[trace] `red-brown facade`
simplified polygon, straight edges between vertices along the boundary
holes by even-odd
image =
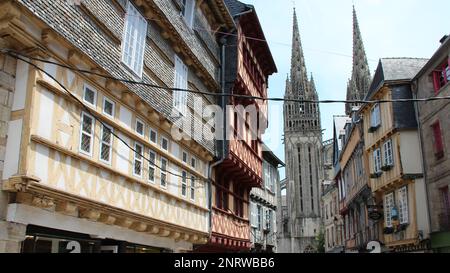
[[[204,252],[245,252],[251,249],[249,213],[249,198],[250,190],[254,187],[262,187],[262,134],[267,126],[268,107],[266,101],[243,98],[230,97],[227,104],[235,107],[242,107],[254,106],[257,110],[257,117],[243,112],[227,110],[228,138],[225,142],[225,151],[221,162],[214,170],[212,192],[212,207],[211,236],[209,244],[197,250]],[[225,92],[241,95],[261,97],[267,98],[268,76],[276,72],[276,67],[267,43],[260,41],[265,39],[258,17],[252,7],[241,4],[243,15],[236,17],[236,35],[228,36],[226,55],[226,79]],[[240,3],[234,0],[229,2]]]

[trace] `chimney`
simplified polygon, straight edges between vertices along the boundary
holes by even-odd
[[[441,45],[442,44],[446,41],[449,36],[447,35],[446,35],[442,37],[440,41]]]

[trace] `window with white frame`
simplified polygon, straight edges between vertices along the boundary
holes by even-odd
[[[253,202],[250,203],[251,217],[251,225],[253,228],[257,228],[257,204]]]
[[[167,173],[168,163],[167,159],[163,158],[161,158],[161,167],[160,171],[161,175],[160,179],[160,185],[165,188],[167,185]]]
[[[154,143],[155,144],[157,143],[158,135],[156,130],[152,128],[150,128],[150,142]]]
[[[272,216],[272,211],[270,209],[266,209],[266,213],[265,213],[266,215],[265,220],[266,218],[265,229],[269,231],[270,231],[272,227],[271,228]]]
[[[394,193],[392,192],[393,193],[386,194],[384,198],[384,206],[385,222],[385,226],[388,227],[392,227],[392,210],[394,207],[395,206]]]
[[[187,85],[188,77],[188,68],[179,57],[175,55],[175,67],[174,86],[176,89],[180,89],[184,90],[188,89],[188,83]],[[188,93],[183,91],[179,91],[173,90],[173,105],[176,110],[183,115],[186,115],[187,109],[187,97]]]
[[[93,88],[86,84],[84,85],[83,98],[84,102],[86,102],[90,105],[94,107],[96,106],[97,98],[97,91]]]
[[[407,186],[405,186],[398,190],[398,194],[397,192],[398,198],[399,214],[399,218],[400,224],[407,224],[409,221],[409,217],[408,198],[408,193]]]
[[[156,153],[151,150],[149,152],[149,176],[148,178],[151,183],[154,183],[155,181],[155,171],[156,157]]]
[[[166,151],[170,150],[169,149],[169,140],[165,137],[161,137],[161,148]]]
[[[374,173],[377,174],[381,173],[382,169],[381,170],[382,166],[381,151],[380,147],[373,152],[374,168]]]
[[[371,126],[372,128],[376,128],[380,126],[381,124],[381,115],[380,104],[377,103],[372,109],[371,112]]]
[[[193,27],[194,18],[195,4],[195,0],[182,0],[181,3],[181,14],[185,20],[187,25],[191,28]]]
[[[80,143],[80,152],[81,152],[87,155],[92,156],[93,139],[94,133],[94,121],[93,117],[83,112],[81,116],[81,120]]]
[[[263,216],[262,207],[259,205],[257,205],[257,226],[258,230],[261,230],[262,228],[262,214]]]
[[[195,199],[195,195],[196,187],[195,189],[196,182],[196,178],[195,176],[191,176],[190,183],[190,197],[193,202]]]
[[[127,10],[124,29],[123,33],[122,52],[122,62],[138,76],[142,78],[143,65],[143,61],[146,42],[147,30],[147,21],[133,4],[129,0],[127,3]]]
[[[136,120],[135,129],[136,133],[142,136],[144,136],[145,125],[144,124],[141,120],[137,119]]]
[[[138,143],[135,143],[135,151],[133,169],[133,173],[135,176],[142,177],[142,171],[143,163],[142,159],[144,150],[142,145]]]
[[[194,169],[196,169],[197,165],[197,161],[195,157],[192,156],[191,159],[191,167]]]
[[[187,173],[186,171],[182,171],[182,181],[181,186],[182,196],[185,197],[187,196]]]
[[[104,162],[104,163],[111,164],[112,146],[112,139],[113,141],[112,134],[112,128],[108,126],[104,125],[102,125],[101,135],[100,156],[100,160]]]
[[[393,149],[392,140],[388,140],[383,144],[384,154],[384,162],[385,166],[390,166],[390,167],[394,165]]]
[[[182,152],[182,159],[183,163],[186,163],[187,165],[188,160],[188,156],[187,152],[183,151]]]
[[[104,97],[103,100],[103,113],[108,116],[112,118],[114,117],[115,113],[115,103],[107,98],[108,97]]]

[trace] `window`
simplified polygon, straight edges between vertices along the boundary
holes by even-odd
[[[101,135],[100,156],[100,160],[108,164],[111,164],[112,144],[112,128],[108,126],[103,125],[102,128]]]
[[[385,194],[384,202],[384,206],[385,222],[385,226],[388,227],[392,227],[392,209],[393,209],[395,205],[394,200],[394,193],[390,193],[386,195]]]
[[[91,87],[87,85],[84,86],[83,100],[92,106],[96,107],[97,95],[97,91]]]
[[[431,125],[434,137],[434,143],[435,155],[436,159],[440,159],[444,157],[444,152],[443,139],[442,132],[440,124],[440,121],[436,121],[432,126]]]
[[[187,173],[186,171],[182,171],[182,181],[181,186],[182,192],[182,196],[185,197],[187,196]]]
[[[129,0],[127,3],[127,9],[126,20],[123,34],[122,51],[122,62],[135,73],[138,77],[142,77],[143,63],[143,59],[146,42],[147,30],[147,21]]]
[[[259,205],[257,205],[257,226],[258,230],[261,230],[262,228],[262,207]]]
[[[195,0],[182,0],[181,3],[182,7],[181,8],[181,14],[184,18],[186,22],[186,23],[191,29],[193,26],[194,17],[195,5]]]
[[[149,178],[148,178],[150,182],[154,183],[155,181],[155,172],[156,154],[152,151],[150,149],[149,156]]]
[[[161,148],[166,151],[170,150],[169,149],[169,140],[167,138],[163,137],[161,137]]]
[[[167,185],[167,171],[168,163],[167,159],[163,158],[161,158],[161,178],[160,185],[165,188]]]
[[[266,230],[271,231],[272,229],[272,211],[269,209],[267,209],[266,212]]]
[[[183,151],[182,154],[182,161],[187,164],[188,160],[188,156],[187,152]]]
[[[81,122],[80,143],[80,151],[85,154],[91,156],[92,156],[93,137],[94,133],[94,121],[93,117],[83,112],[81,118]]]
[[[400,224],[407,224],[409,221],[408,201],[408,196],[407,187],[405,186],[398,190],[398,196],[399,214],[399,218]]]
[[[150,128],[150,140],[151,142],[156,144],[157,142],[157,131],[152,128]]]
[[[443,87],[450,81],[450,58],[445,61],[439,66],[437,67],[433,73],[433,77],[434,89],[436,96],[442,88]]]
[[[143,151],[143,147],[141,144],[135,143],[135,152],[133,169],[133,173],[135,176],[142,177],[142,165],[143,167],[142,161]]]
[[[137,133],[142,136],[144,136],[144,131],[145,126],[143,122],[138,119],[136,121],[135,127],[136,133]]]
[[[195,157],[191,157],[191,167],[195,169],[196,169],[197,163],[196,158]]]
[[[251,202],[250,206],[251,212],[251,216],[250,221],[251,219],[251,225],[253,228],[257,228],[257,207],[256,203],[252,202]]]
[[[184,89],[182,90],[188,89],[187,82],[188,72],[187,67],[179,57],[175,55],[175,77],[174,81],[175,85],[174,87],[178,89]],[[181,91],[173,91],[173,105],[176,110],[182,115],[186,115],[187,107],[187,92]]]
[[[193,202],[195,199],[195,193],[196,189],[195,188],[196,178],[195,176],[191,176],[190,185],[190,197]]]
[[[114,118],[115,112],[115,103],[107,98],[105,97],[104,96],[103,103],[103,113],[110,117]]]
[[[392,166],[394,165],[393,150],[392,144],[392,140],[388,140],[388,141],[384,143],[383,147],[384,151],[384,165],[387,166]]]
[[[444,214],[444,215],[448,217],[446,218],[450,220],[449,215],[450,217],[450,202],[449,187],[443,187],[445,188],[441,188],[440,190],[442,198],[442,202]]]
[[[380,106],[381,105],[377,104],[372,108],[371,115],[371,127],[374,128],[378,128],[381,124],[381,117]]]
[[[381,157],[381,149],[379,148],[373,152],[374,164],[374,173],[377,174],[381,173],[382,162]]]

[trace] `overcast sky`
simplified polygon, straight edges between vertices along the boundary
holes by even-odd
[[[278,68],[279,73],[270,77],[269,96],[274,97],[284,97],[286,77],[290,70],[291,42],[292,38],[293,8],[295,2],[308,73],[313,73],[320,99],[345,99],[347,82],[352,70],[352,3],[355,3],[361,30],[372,73],[376,68],[379,58],[386,57],[422,57],[429,58],[439,46],[439,40],[446,34],[450,33],[450,23],[449,16],[450,0],[328,0],[240,0],[246,3],[254,5],[258,15]],[[265,134],[265,141],[283,161],[284,159],[284,148],[281,141],[283,132],[282,111],[282,103],[271,103],[269,131]],[[344,115],[344,105],[340,104],[321,105],[322,126],[324,130],[324,140],[332,138],[332,129],[333,115]]]

